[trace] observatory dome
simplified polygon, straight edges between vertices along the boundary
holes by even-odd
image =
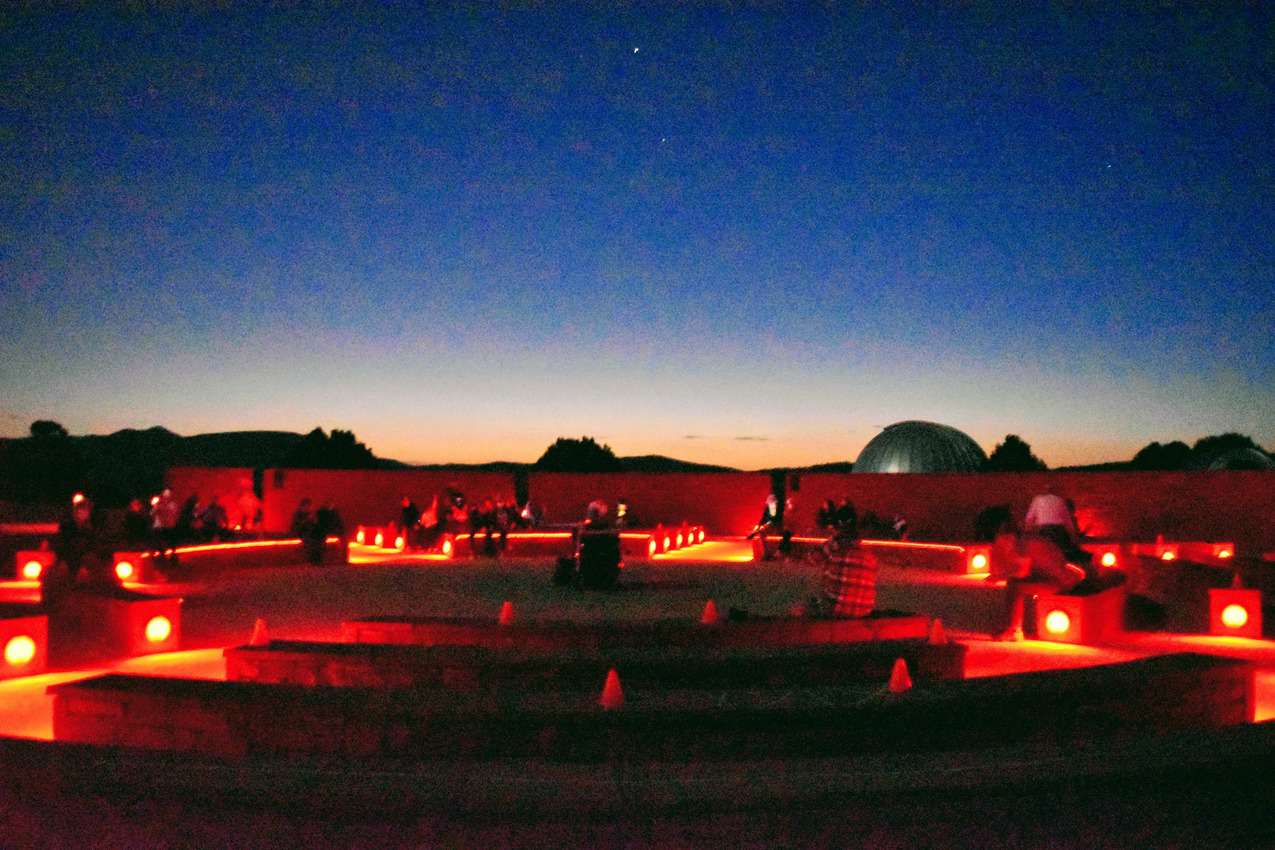
[[[1275,461],[1262,452],[1251,448],[1238,448],[1221,454],[1211,459],[1207,466],[1208,470],[1270,470],[1275,469]]]
[[[902,421],[888,426],[864,447],[853,467],[855,473],[961,473],[978,471],[987,457],[978,444],[966,434],[950,426],[924,421]]]

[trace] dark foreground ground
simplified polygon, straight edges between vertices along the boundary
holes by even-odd
[[[48,770],[49,744],[9,744],[0,764],[0,847],[590,847],[1275,847],[1275,732],[1258,725],[1189,741],[1139,741],[1134,755],[1096,751],[1083,754],[1084,769],[1076,771],[1074,754],[1052,754],[1071,765],[1061,780],[1037,752],[1014,748],[939,765],[882,760],[863,764],[879,778],[894,775],[898,783],[859,783],[842,771],[815,802],[789,803],[781,795],[761,806],[667,807],[644,809],[644,783],[662,781],[643,765],[612,765],[618,798],[614,811],[567,803],[534,813],[497,805],[472,815],[417,803],[409,783],[426,779],[358,765],[320,765],[314,794],[272,794],[269,787],[233,793],[240,768],[219,767],[201,777],[199,765],[177,759],[80,761],[75,771]],[[521,618],[631,619],[696,616],[706,599],[767,614],[781,613],[811,590],[814,578],[802,566],[648,566],[627,574],[630,590],[583,596],[548,585],[549,565],[501,563],[315,571],[275,570],[225,579],[191,594],[186,609],[188,646],[213,646],[246,641],[255,617],[265,617],[273,637],[336,640],[341,617],[380,614],[494,615],[503,599],[513,599]],[[998,597],[946,581],[919,584],[891,573],[883,586],[883,604],[941,615],[958,629],[992,628]],[[756,782],[777,786],[815,779],[771,765],[757,768]],[[278,774],[276,786],[305,787],[308,777],[296,771]],[[139,781],[118,781],[132,770]]]

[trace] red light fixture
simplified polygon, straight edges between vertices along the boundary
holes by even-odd
[[[1219,559],[1229,559],[1234,557],[1234,545],[1227,543],[1220,543],[1213,546],[1213,556]]]
[[[364,531],[361,527],[357,532],[355,538],[356,542],[361,545],[365,543],[366,536]]]
[[[1111,568],[1116,566],[1118,559],[1115,552],[1110,550],[1103,553],[1100,557],[1100,564],[1104,567]]]
[[[703,543],[705,539],[705,531],[701,528],[698,532],[698,542]]]
[[[444,539],[441,545],[441,552],[446,557],[451,557],[454,550],[454,546],[451,539]]]
[[[647,550],[648,548],[648,556],[654,556],[658,549],[657,541],[653,538],[649,540]]]
[[[403,550],[405,546],[405,538],[401,535],[396,537],[395,542],[395,548],[398,550]]]
[[[124,560],[115,563],[114,571],[117,578],[121,581],[126,581],[130,580],[134,577],[136,570],[134,566],[130,561]]]
[[[967,547],[965,570],[967,574],[987,574],[990,569],[990,546],[979,545]]]
[[[21,572],[22,579],[33,580],[38,580],[42,574],[44,569],[44,565],[41,561],[32,559],[27,561],[23,566]]]
[[[1054,637],[1061,637],[1067,634],[1071,627],[1071,619],[1067,612],[1058,609],[1054,609],[1048,613],[1044,619],[1045,632]]]
[[[1215,588],[1209,590],[1209,632],[1214,635],[1224,635],[1260,639],[1262,635],[1261,594],[1260,590],[1239,588]]]
[[[145,625],[144,632],[146,640],[155,644],[162,643],[170,638],[173,628],[172,623],[167,617],[159,615],[151,618]]]
[[[378,531],[375,536],[374,541],[375,546],[379,548],[384,546],[384,536],[382,532]]]
[[[675,537],[675,548],[682,548],[684,540],[682,532],[678,532]]]
[[[1220,614],[1221,623],[1226,627],[1230,629],[1238,629],[1242,628],[1247,624],[1248,618],[1247,608],[1239,604],[1233,603],[1224,607]]]
[[[5,644],[4,653],[5,662],[12,667],[20,667],[30,663],[37,655],[37,646],[33,638],[27,635],[18,635],[9,639]]]

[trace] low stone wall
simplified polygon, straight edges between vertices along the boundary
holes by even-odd
[[[1108,666],[933,684],[893,697],[879,688],[784,689],[777,691],[663,690],[628,694],[625,708],[607,712],[596,706],[597,693],[529,692],[503,694],[317,687],[111,675],[52,686],[55,739],[62,741],[191,752],[232,759],[253,755],[288,755],[306,758],[432,760],[537,758],[569,762],[621,762],[642,758],[678,763],[776,758],[837,757],[876,752],[922,752],[995,747],[1025,741],[1062,745],[1158,734],[1181,728],[1217,728],[1253,719],[1253,667],[1245,662],[1182,654]]]
[[[501,627],[492,621],[468,618],[376,617],[342,622],[342,639],[348,642],[429,646],[476,646],[490,649],[557,650],[571,649],[601,651],[625,647],[687,647],[710,648],[787,647],[925,638],[929,633],[929,616],[881,612],[871,617],[859,619],[821,619],[785,618],[730,621],[707,626],[686,619],[627,623],[586,624],[567,621],[519,623]]]
[[[734,650],[730,652],[664,649],[555,653],[502,652],[469,646],[426,647],[367,644],[333,644],[273,641],[267,645],[232,647],[225,651],[228,679],[283,684],[387,688],[431,687],[452,690],[510,690],[527,689],[576,690],[601,689],[609,668],[617,669],[626,688],[776,688],[887,682],[895,659],[904,658],[916,681],[964,678],[966,648],[957,642],[931,646],[922,640],[871,642],[824,647]]]

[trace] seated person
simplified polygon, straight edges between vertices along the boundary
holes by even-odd
[[[608,589],[614,587],[620,568],[620,541],[618,532],[614,529],[607,517],[607,505],[600,500],[589,503],[586,518],[579,531],[579,544],[577,552],[580,587],[587,589]]]
[[[1051,488],[1048,492],[1035,496],[1029,505],[1024,522],[1024,531],[1050,539],[1059,546],[1068,561],[1081,567],[1090,579],[1096,579],[1092,564],[1092,556],[1078,546],[1081,535],[1075,523],[1073,505]]]
[[[1050,538],[1035,534],[1018,535],[1004,527],[993,546],[992,571],[1005,574],[1007,584],[1006,601],[1007,627],[996,637],[1000,640],[1020,641],[1024,638],[1023,627],[1026,597],[1035,593],[1033,586],[1045,586],[1056,592],[1073,591],[1085,578],[1084,570],[1069,563],[1060,546]]]
[[[818,616],[840,618],[856,618],[868,616],[874,610],[879,565],[874,555],[860,544],[857,523],[852,519],[839,523],[831,538],[824,543],[822,551],[827,563],[821,577],[820,597],[812,601],[809,613]]]

